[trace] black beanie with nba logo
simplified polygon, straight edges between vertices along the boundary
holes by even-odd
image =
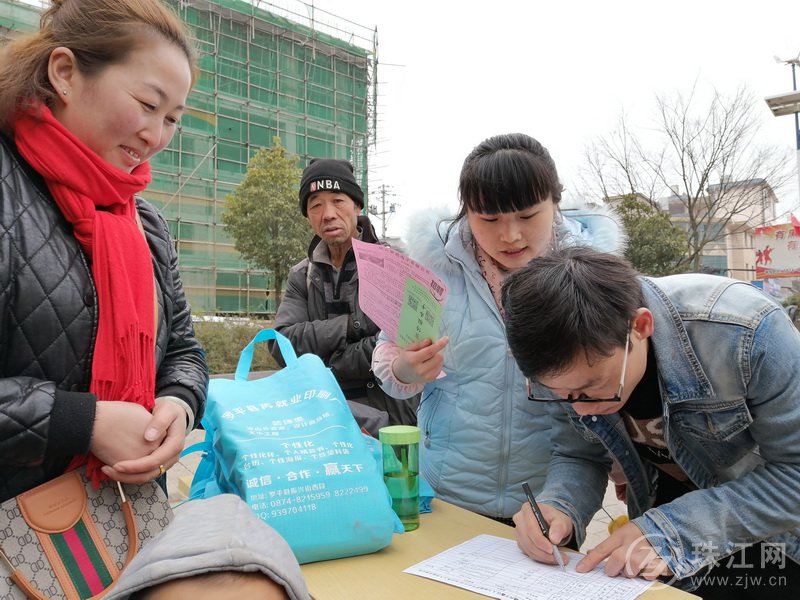
[[[347,195],[363,209],[363,193],[354,176],[354,169],[350,161],[335,159],[322,159],[314,158],[303,171],[300,184],[299,197],[299,204],[302,214],[307,217],[307,211],[308,199],[313,193],[322,191],[341,192]]]

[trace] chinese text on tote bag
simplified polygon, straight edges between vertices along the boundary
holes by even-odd
[[[389,545],[394,532],[403,532],[402,526],[391,508],[391,502],[383,481],[378,442],[360,432],[334,376],[317,355],[307,354],[297,357],[288,339],[273,330],[260,331],[241,354],[234,380],[211,379],[203,424],[206,431],[205,453],[192,484],[190,498],[208,497],[220,493],[234,493],[243,498],[257,515],[272,526],[287,540],[299,562],[304,563],[369,553]],[[247,380],[255,344],[275,339],[286,364],[285,368],[264,379]]]

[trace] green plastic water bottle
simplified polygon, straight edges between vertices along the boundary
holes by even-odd
[[[419,483],[418,479],[420,428],[413,426],[397,425],[383,428],[379,430],[379,439],[382,443],[382,449],[384,480],[392,499],[392,507],[404,526],[405,531],[411,531],[417,529],[419,525]]]

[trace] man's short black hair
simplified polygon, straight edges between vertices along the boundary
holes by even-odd
[[[513,354],[523,374],[532,378],[557,375],[570,368],[580,353],[584,353],[589,362],[601,357],[611,356],[617,348],[624,347],[631,320],[645,301],[637,271],[624,258],[582,247],[574,247],[554,251],[550,254],[536,259],[509,277],[503,285],[502,292],[507,338]]]

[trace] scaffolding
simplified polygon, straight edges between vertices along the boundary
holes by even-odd
[[[249,159],[261,148],[270,146],[275,135],[289,152],[299,155],[303,166],[313,157],[343,158],[351,161],[367,198],[368,147],[374,143],[376,112],[377,32],[340,18],[299,1],[276,3],[257,0],[166,0],[192,29],[199,52],[200,77],[188,100],[182,122],[170,145],[151,161],[153,181],[144,195],[162,211],[176,240],[184,289],[195,312],[226,314],[273,314],[275,294],[270,274],[255,270],[241,259],[221,221],[225,199],[243,179]],[[43,2],[0,0],[0,37],[36,28]]]

